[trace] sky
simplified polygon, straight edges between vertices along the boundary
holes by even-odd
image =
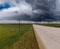
[[[43,6],[45,4],[41,2],[42,0],[40,2],[37,2],[37,0],[34,0],[32,1],[32,0],[0,0],[0,24],[2,22],[2,23],[5,23],[6,22],[7,23],[8,22],[8,23],[11,23],[12,22],[12,23],[18,22],[20,20],[21,16],[25,14],[25,15],[29,15],[30,17],[33,17],[34,16],[34,14],[40,14],[41,15],[41,14],[49,13],[48,11],[44,11],[44,9],[46,10],[44,7],[43,8],[39,7],[41,5]],[[60,12],[60,0],[56,0],[56,3],[55,4],[56,4],[56,8],[54,9],[54,13],[55,15],[59,15],[59,13],[58,12]],[[32,3],[35,3],[32,5]],[[50,1],[50,0],[47,0]],[[48,7],[48,5],[47,6]],[[35,1],[35,2],[34,1]],[[42,3],[42,4],[41,4]],[[39,5],[39,6],[38,6]],[[36,8],[37,7],[37,8]],[[42,10],[43,9],[43,10]]]
[[[13,21],[14,23],[14,20],[17,21],[19,20],[21,15],[23,14],[32,15],[33,11],[32,10],[32,6],[28,3],[24,1],[26,0],[0,0],[0,21],[4,23],[3,19],[4,20],[6,20],[6,22],[11,21],[9,22]]]

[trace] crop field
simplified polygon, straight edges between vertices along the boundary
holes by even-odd
[[[0,49],[39,49],[35,36],[32,25],[30,24],[20,24],[20,25],[19,27],[19,24],[0,24]],[[20,29],[18,28],[20,27]]]

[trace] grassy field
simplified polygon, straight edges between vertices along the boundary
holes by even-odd
[[[52,27],[56,27],[60,28],[60,24],[40,24],[38,25],[48,26]]]
[[[33,25],[31,25],[25,24],[27,25],[23,24],[20,24],[20,31],[19,29],[19,25],[17,24],[7,24],[1,25],[0,23],[0,49],[39,49],[38,46],[34,33],[32,26]]]

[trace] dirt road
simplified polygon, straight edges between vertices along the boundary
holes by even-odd
[[[60,49],[60,28],[50,27],[37,25],[33,25],[33,26],[37,40],[39,45],[40,49]]]

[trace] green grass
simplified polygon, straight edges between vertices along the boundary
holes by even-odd
[[[18,40],[15,44],[11,45],[13,46],[9,48],[14,49],[39,49],[35,36],[32,26],[33,25],[27,25],[29,24],[25,25],[27,24],[22,25],[24,24],[20,25],[22,30],[21,30],[23,34],[24,32],[26,33],[19,39],[19,42]],[[24,30],[26,29],[24,28],[27,28],[27,30],[26,32]],[[29,27],[30,28],[28,28],[26,27]]]
[[[31,23],[30,25],[26,24],[21,24],[20,27],[20,31],[19,29],[19,25],[17,24],[5,24],[3,25],[4,24],[0,25],[0,49],[39,49],[38,46],[34,33]]]
[[[60,28],[60,24],[40,24],[38,25],[48,26],[52,27],[56,27]]]
[[[4,49],[4,47],[11,45],[13,43],[13,39],[16,39],[14,37],[19,31],[19,25],[17,23],[16,25],[12,24],[8,25],[10,24],[3,24],[1,25],[0,26],[0,49]]]

